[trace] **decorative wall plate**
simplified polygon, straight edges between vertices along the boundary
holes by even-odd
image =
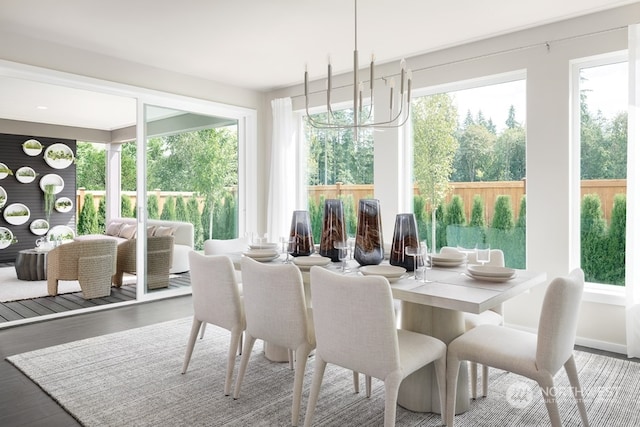
[[[13,225],[19,225],[23,224],[29,220],[30,216],[30,212],[29,208],[25,205],[20,203],[14,203],[9,205],[4,209],[3,214],[5,221]]]
[[[23,150],[27,155],[31,156],[35,156],[39,155],[42,151],[43,147],[41,143],[38,140],[34,139],[29,139],[22,144]]]
[[[38,235],[42,235],[46,234],[49,229],[49,224],[46,220],[42,219],[37,219],[33,221],[32,221],[30,225],[30,230],[33,234]]]
[[[56,200],[54,206],[57,212],[65,213],[71,211],[73,207],[73,202],[70,198],[66,197],[61,197]]]
[[[45,162],[50,166],[55,169],[62,169],[66,168],[73,163],[74,159],[74,154],[70,147],[64,144],[60,143],[56,143],[46,148],[44,155]]]
[[[0,163],[0,179],[3,179],[7,177],[10,173],[11,172],[7,165],[3,163]]]
[[[64,186],[64,180],[59,175],[55,174],[47,174],[40,179],[39,185],[43,192],[45,191],[45,185],[54,185],[53,194],[58,194],[63,190]]]
[[[13,241],[13,233],[8,228],[4,227],[0,227],[0,249],[3,249],[9,246]]]
[[[36,178],[36,172],[30,167],[21,167],[15,172],[15,176],[18,181],[22,183],[28,183],[33,182]]]
[[[67,226],[63,225],[53,226],[48,232],[47,235],[48,240],[51,241],[60,239],[63,243],[71,241],[75,238],[75,234],[74,230]]]
[[[0,208],[4,207],[6,203],[7,199],[7,194],[3,187],[0,187]]]

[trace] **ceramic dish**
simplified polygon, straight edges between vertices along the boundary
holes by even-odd
[[[35,156],[39,155],[42,151],[43,148],[41,143],[38,140],[34,139],[29,139],[22,144],[23,151],[29,156]]]
[[[7,194],[3,187],[0,187],[0,208],[4,207],[6,203],[7,199]]]
[[[377,275],[385,277],[391,281],[393,279],[397,280],[401,277],[406,273],[406,269],[402,267],[397,266],[385,265],[370,265],[368,266],[363,266],[358,270],[364,275]]]
[[[60,240],[64,243],[65,242],[73,241],[75,237],[75,233],[74,230],[67,226],[63,225],[53,226],[48,232],[47,235],[47,241],[53,241]]]
[[[63,190],[64,186],[64,180],[59,175],[55,174],[48,174],[43,176],[40,180],[39,186],[44,193],[46,185],[52,185],[54,186],[53,190],[53,194],[58,194]]]
[[[3,249],[7,247],[11,244],[13,240],[13,236],[12,232],[8,228],[2,227],[0,227],[0,249]]]
[[[46,220],[42,219],[37,219],[33,221],[32,221],[30,225],[30,230],[33,234],[38,235],[42,235],[46,234],[49,229],[49,224]]]
[[[36,178],[36,172],[30,167],[21,167],[15,172],[15,176],[18,181],[22,183],[29,183],[33,182]]]
[[[270,256],[266,256],[250,257],[254,260],[260,262],[269,262],[274,260],[278,258],[280,256],[278,255],[274,255]]]
[[[485,265],[486,266],[478,265],[470,265],[467,269],[468,273],[474,276],[481,277],[489,277],[512,278],[515,274],[517,272],[513,269],[504,267]]]
[[[46,149],[44,155],[45,162],[50,166],[55,169],[64,169],[73,163],[74,159],[74,155],[72,150],[66,145],[61,143],[53,144]]]
[[[4,163],[0,163],[0,179],[2,179],[6,178],[9,174],[6,170],[10,170]]]
[[[13,225],[19,225],[23,224],[29,220],[30,216],[30,212],[29,208],[25,205],[20,203],[13,203],[5,208],[3,212],[3,216],[6,222]]]
[[[481,281],[494,282],[503,283],[501,282],[506,282],[514,278],[515,276],[506,277],[492,276],[480,276],[474,275],[470,273],[467,273],[471,278],[477,280]]]
[[[267,242],[263,243],[249,244],[250,249],[254,250],[269,249],[276,249],[278,245],[277,243]]]
[[[309,270],[313,266],[324,266],[328,265],[331,261],[331,259],[327,257],[319,256],[301,256],[293,258],[293,263],[298,266],[302,270]]]
[[[71,211],[73,207],[73,201],[67,197],[60,197],[62,198],[58,198],[55,202],[54,207],[58,212],[65,213]]]
[[[464,263],[466,258],[464,254],[460,253],[447,253],[445,254],[433,254],[429,255],[430,258],[434,266],[451,267],[458,266]]]

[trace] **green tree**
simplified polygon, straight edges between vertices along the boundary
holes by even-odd
[[[194,227],[194,245],[197,251],[203,249],[203,229],[200,218],[199,205],[197,198],[193,196],[188,199],[186,207],[187,209],[187,219]]]
[[[608,272],[607,283],[624,286],[625,284],[625,264],[626,242],[626,196],[623,194],[617,194],[614,198],[613,206],[611,214],[611,220],[608,232],[607,258]]]
[[[175,204],[175,200],[173,196],[167,196],[164,202],[161,214],[159,219],[173,221],[176,219]]]
[[[94,204],[93,198],[93,194],[89,193],[85,194],[83,206],[79,215],[77,227],[77,231],[79,235],[94,234],[101,233],[98,224],[97,213]]]
[[[76,148],[76,188],[84,188],[88,190],[105,190],[106,163],[105,150],[99,150],[93,144],[79,141],[78,140]]]
[[[592,282],[601,282],[601,272],[607,270],[606,262],[603,261],[603,248],[605,241],[605,222],[600,199],[597,194],[587,194],[582,198],[581,215],[581,266],[585,274],[585,280]]]
[[[99,201],[99,203],[97,213],[97,223],[100,234],[106,231],[106,206],[105,197],[101,197]]]
[[[413,117],[414,159],[413,176],[421,194],[429,204],[432,214],[431,242],[437,242],[437,230],[436,207],[442,204],[449,189],[449,182],[453,169],[453,162],[457,147],[457,141],[455,137],[457,126],[457,110],[448,94],[437,94],[432,96],[422,97],[415,101],[412,111]],[[436,245],[432,245],[432,251],[436,249]],[[443,231],[446,239],[446,230]]]
[[[466,221],[464,210],[464,203],[462,199],[459,195],[454,195],[451,200],[446,210],[445,219],[445,223],[448,225],[465,225]]]
[[[130,196],[129,196],[125,194],[121,194],[121,216],[125,218],[130,218],[134,217],[134,209],[133,209]]]
[[[459,139],[459,148],[455,154],[455,160],[454,164],[455,172],[455,181],[464,181],[471,182],[484,180],[485,172],[488,166],[491,162],[491,155],[496,139],[496,135],[491,132],[484,126],[478,124],[474,124],[465,128],[462,132]]]
[[[153,194],[148,196],[147,201],[147,208],[148,218],[151,219],[158,219],[159,217],[159,203],[157,195]]]
[[[472,205],[471,216],[469,226],[474,227],[485,227],[484,208],[484,204],[482,199],[480,195],[476,194],[473,199]]]
[[[175,210],[176,220],[179,221],[188,222],[188,215],[186,205],[182,196],[177,196],[176,199],[175,206]]]
[[[484,180],[491,180],[510,181],[523,179],[526,175],[526,133],[524,127],[516,126],[507,129],[497,137],[493,151],[492,162],[489,166]]]
[[[510,196],[506,195],[499,195],[496,199],[494,209],[494,213],[491,225],[492,229],[508,231],[514,228],[514,216]]]
[[[515,226],[524,229],[526,228],[526,195],[523,195],[521,199],[519,210],[518,218]]]

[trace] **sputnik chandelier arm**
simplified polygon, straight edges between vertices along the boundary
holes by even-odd
[[[332,65],[329,57],[327,69],[326,92],[327,118],[325,122],[315,118],[309,113],[309,90],[308,71],[305,66],[304,80],[305,108],[308,122],[312,127],[322,129],[353,129],[356,138],[358,129],[395,128],[403,126],[409,119],[411,103],[411,85],[412,75],[411,70],[407,70],[404,58],[400,63],[400,90],[398,96],[395,92],[395,82],[393,78],[382,78],[389,88],[389,119],[376,122],[371,121],[371,112],[373,108],[369,108],[368,112],[364,114],[363,92],[364,84],[359,78],[359,59],[357,37],[357,0],[354,0],[355,32],[353,58],[353,109],[352,122],[348,123],[335,115],[331,105],[332,87]],[[369,92],[370,106],[374,107],[375,63],[375,56],[372,54],[369,72]]]

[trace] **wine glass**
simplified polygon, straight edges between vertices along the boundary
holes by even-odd
[[[279,241],[281,245],[281,254],[286,254],[285,264],[286,263],[288,263],[289,259],[288,261],[289,254],[287,249],[287,245],[288,241],[287,237],[283,236],[282,235],[279,239]]]
[[[417,272],[417,262],[419,257],[424,256],[425,252],[422,251],[422,247],[420,245],[418,246],[406,246],[405,249],[405,254],[413,258],[413,262],[414,266],[413,270],[414,272],[414,279],[417,280],[419,279]]]
[[[343,240],[337,240],[333,242],[334,248],[338,250],[338,258],[341,262],[341,269],[343,273],[346,272],[346,261],[349,251],[349,247],[347,241]]]
[[[490,262],[490,245],[486,243],[479,243],[476,248],[476,261],[482,265],[484,266],[486,263]]]
[[[356,237],[350,236],[349,236],[347,240],[347,244],[349,252],[349,259],[354,259],[355,238]]]
[[[296,237],[290,237],[288,241],[287,254],[285,261],[285,263],[291,263],[290,256],[293,256],[293,254],[297,253],[297,249],[296,245],[298,240]]]
[[[419,260],[417,267],[417,279],[424,283],[431,282],[427,277],[427,271],[431,268],[431,264],[428,260],[428,247],[426,242],[421,242],[419,247],[417,251],[417,257]]]

